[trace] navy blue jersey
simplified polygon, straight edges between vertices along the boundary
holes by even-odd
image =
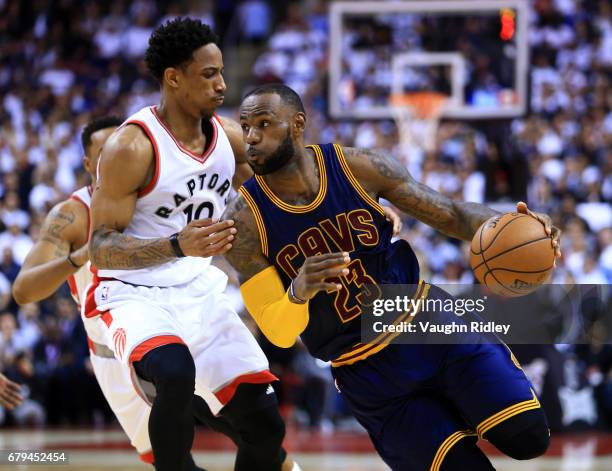
[[[392,224],[385,219],[383,209],[360,185],[351,172],[339,145],[327,144],[309,146],[315,153],[319,171],[320,188],[316,198],[307,206],[296,206],[285,203],[276,197],[260,176],[251,177],[240,190],[254,213],[260,235],[262,251],[270,263],[276,267],[286,289],[308,256],[345,251],[350,253],[349,274],[332,280],[343,286],[338,292],[319,292],[309,303],[309,323],[301,337],[312,355],[323,360],[333,360],[352,351],[360,342],[360,318],[362,307],[371,297],[377,296],[375,284],[417,284],[419,280],[419,264],[408,243],[402,239],[391,244]]]

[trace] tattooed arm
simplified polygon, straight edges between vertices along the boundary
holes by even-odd
[[[133,216],[139,190],[145,187],[152,177],[155,165],[152,144],[138,126],[126,126],[112,135],[104,145],[98,164],[98,178],[91,205],[92,231],[89,247],[92,262],[100,269],[131,269],[147,267],[162,264],[176,258],[169,240],[165,238],[141,240],[121,233],[128,226]]]
[[[302,300],[307,300],[314,296],[319,290],[331,287],[336,289],[336,285],[331,283],[320,283],[309,275],[309,271],[303,267],[295,281],[302,278],[303,297],[298,298],[296,285],[295,295],[285,288],[278,272],[274,266],[270,265],[261,250],[259,237],[254,216],[241,193],[231,204],[226,214],[235,220],[238,231],[234,247],[226,256],[231,265],[238,271],[241,285],[240,290],[245,306],[262,332],[275,346],[288,348],[295,344],[296,339],[307,327],[309,320],[308,302]],[[312,263],[307,259],[304,265],[323,268],[322,260],[316,260]],[[332,273],[321,272],[321,276],[333,277],[339,275],[337,270]],[[325,254],[326,257],[338,257],[338,254]],[[309,284],[308,279],[313,279]]]
[[[86,263],[88,255],[86,243],[87,237],[87,210],[80,202],[70,199],[56,205],[47,216],[37,241],[26,258],[13,285],[13,296],[18,304],[25,304],[38,301],[46,298],[53,294],[77,269],[68,259],[68,255],[74,264],[80,266]]]
[[[224,217],[234,220],[237,231],[236,238],[230,251],[226,253],[225,257],[238,272],[240,284],[244,282],[271,265],[269,263],[261,251],[260,239],[255,220],[252,212],[242,194],[239,194],[229,205],[225,213]]]
[[[455,238],[470,241],[481,224],[498,212],[480,204],[455,201],[423,184],[415,180],[401,163],[395,159],[367,149],[344,148],[344,153],[351,169],[357,179],[370,194],[375,197],[380,196],[388,200],[399,209],[445,234]]]
[[[105,144],[98,165],[98,178],[91,205],[92,231],[89,247],[92,262],[100,269],[135,269],[160,265],[177,258],[168,237],[145,239],[139,239],[122,233],[129,224],[133,216],[139,191],[147,186],[154,176],[154,157],[152,144],[139,126],[129,125],[120,129],[111,136]],[[204,257],[222,254],[229,250],[235,229],[231,228],[233,221],[224,221],[216,223],[209,219],[191,221],[178,235],[179,246],[185,255]]]

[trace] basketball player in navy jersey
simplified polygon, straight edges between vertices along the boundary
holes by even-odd
[[[266,85],[245,96],[240,108],[240,119],[251,167],[256,174],[241,187],[239,198],[230,204],[226,217],[234,219],[237,232],[232,249],[225,255],[241,276],[241,291],[247,308],[269,340],[281,347],[291,347],[299,335],[313,356],[331,362],[337,386],[357,419],[368,431],[379,454],[393,470],[409,471],[492,470],[492,465],[476,445],[477,436],[488,440],[513,459],[531,459],[544,453],[549,445],[549,431],[544,413],[528,379],[505,345],[494,343],[441,345],[387,343],[380,341],[361,344],[359,287],[365,284],[398,284],[415,286],[414,297],[450,298],[445,292],[420,280],[417,259],[406,241],[391,242],[391,231],[377,198],[385,198],[401,210],[449,236],[469,241],[482,223],[496,213],[483,205],[454,201],[415,181],[397,161],[371,150],[347,148],[330,144],[304,147],[305,113],[299,96],[285,85]],[[559,242],[559,232],[545,215],[530,213],[543,222],[555,248]],[[525,204],[519,204],[519,211],[528,212]]]

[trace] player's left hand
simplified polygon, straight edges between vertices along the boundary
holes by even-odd
[[[89,258],[88,245],[86,244],[69,255],[71,259],[76,265],[82,266],[88,262]]]
[[[557,258],[561,256],[560,243],[561,230],[555,226],[553,226],[551,218],[547,214],[543,213],[539,213],[533,212],[527,208],[527,204],[521,201],[517,203],[517,212],[530,215],[538,220],[544,225],[546,233],[551,236],[552,241],[551,242],[553,247],[555,251],[555,257]]]
[[[393,224],[393,236],[398,236],[401,231],[403,224],[401,219],[399,215],[393,210],[389,207],[383,206],[384,211],[386,220]]]
[[[7,378],[4,375],[0,374],[0,405],[7,408],[7,409],[11,410],[20,405],[23,400],[21,393],[21,389],[19,385],[11,381]]]

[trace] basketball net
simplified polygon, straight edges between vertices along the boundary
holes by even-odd
[[[428,91],[410,92],[390,95],[389,105],[393,113],[397,126],[402,150],[407,153],[415,146],[429,152],[435,149],[435,140],[440,118],[449,97],[440,93]]]

